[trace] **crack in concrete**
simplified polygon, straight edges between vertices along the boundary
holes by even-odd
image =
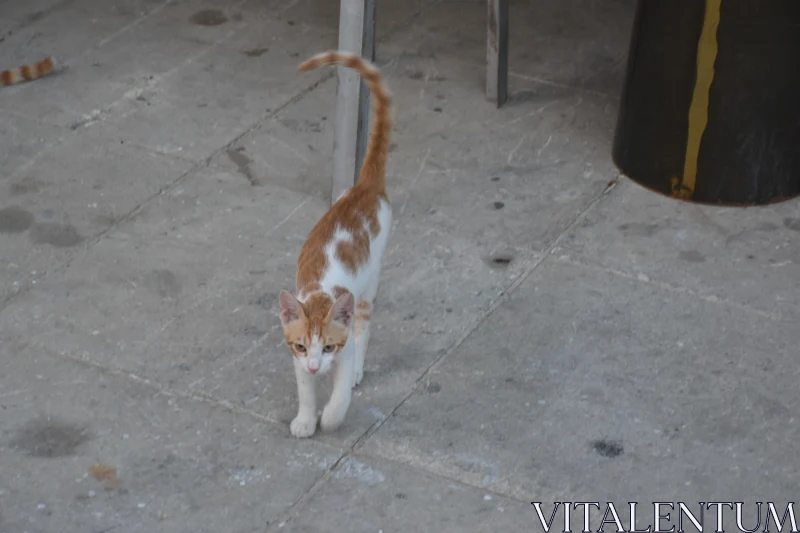
[[[782,313],[765,311],[709,294],[704,294],[688,288],[676,286],[641,276],[610,268],[600,265],[587,262],[583,262],[567,256],[562,256],[558,257],[554,257],[554,261],[582,268],[607,273],[625,279],[654,286],[666,291],[689,296],[694,297],[709,303],[723,305],[764,318],[779,322],[786,320]]]
[[[171,389],[162,386],[157,382],[125,370],[104,365],[92,359],[79,357],[66,353],[57,353],[44,346],[38,347],[56,358],[64,359],[93,368],[108,375],[122,377],[133,382],[147,387],[166,397],[197,401],[210,404],[237,414],[249,416],[263,423],[279,426],[282,428],[286,425],[270,417],[249,409],[238,407],[232,402],[201,391],[189,391],[178,389]]]

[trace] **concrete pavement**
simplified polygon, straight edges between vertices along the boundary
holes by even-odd
[[[301,59],[335,46],[339,5],[317,1],[34,0],[5,2],[0,17],[0,59],[4,68],[54,53],[64,66],[57,75],[0,91],[0,363],[0,532],[353,532],[539,530],[532,501],[613,501],[624,511],[628,501],[792,501],[798,477],[798,304],[800,300],[800,202],[750,209],[708,208],[662,198],[617,175],[609,152],[634,6],[629,0],[512,2],[510,102],[499,111],[484,98],[485,2],[403,0],[379,5],[378,60],[395,98],[395,127],[388,182],[396,213],[364,376],[341,430],[300,441],[287,431],[296,406],[292,367],[279,330],[276,294],[293,283],[294,263],[304,237],[328,206],[336,82],[332,71],[295,72]]]

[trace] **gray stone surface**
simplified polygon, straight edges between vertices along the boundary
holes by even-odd
[[[534,511],[530,505],[493,494],[443,478],[419,472],[388,461],[355,456],[347,458],[335,469],[329,481],[312,496],[305,507],[281,530],[290,532],[389,531],[417,531],[451,533],[466,531],[481,532],[529,530]]]
[[[66,263],[75,249],[82,249],[141,204],[165,189],[191,169],[191,163],[115,142],[99,142],[95,138],[71,132],[40,154],[32,164],[26,166],[3,184],[6,216],[0,224],[0,233],[3,237],[0,276],[0,298],[24,289],[48,272]]]
[[[533,2],[510,2],[510,17],[509,70],[514,74],[509,87],[512,93],[520,93],[520,80],[528,80],[565,89],[581,88],[585,91],[605,93],[617,98],[619,86],[618,79],[608,84],[605,74],[615,69],[626,57],[630,34],[630,23],[633,5],[627,0],[611,0],[587,3],[582,0],[548,0]],[[404,55],[412,54],[429,60],[434,68],[446,68],[454,63],[465,63],[481,69],[485,68],[486,46],[486,2],[464,2],[451,0],[439,2],[426,11],[424,24],[415,25],[393,39],[391,44],[402,48]],[[481,88],[484,81],[476,78],[474,83]],[[447,62],[433,61],[443,57],[449,58]]]
[[[800,208],[796,200],[756,209],[710,208],[659,197],[618,176],[609,155],[634,5],[631,0],[511,2],[510,98],[500,110],[484,98],[486,1],[395,1],[379,4],[377,60],[394,95],[394,125],[387,187],[395,208],[394,234],[387,250],[365,375],[341,429],[298,442],[287,430],[296,408],[294,377],[276,313],[277,293],[293,284],[295,259],[307,233],[329,204],[336,82],[333,69],[298,74],[298,62],[337,43],[338,4],[318,1],[13,0],[2,4],[0,66],[9,67],[54,53],[63,67],[54,76],[1,90],[0,155],[0,533],[78,532],[473,531],[526,530],[540,527],[530,501],[614,501],[626,521],[626,501],[792,500],[797,477],[797,345]],[[97,481],[88,469],[99,463],[115,468],[120,481]]]
[[[665,284],[670,287],[691,292],[705,299],[724,301],[764,315],[796,322],[800,319],[800,238],[800,203],[793,201],[754,208],[742,209],[689,205],[651,193],[638,185],[625,181],[617,192],[587,215],[580,227],[566,235],[557,253],[573,261],[591,263],[627,276]]]
[[[6,125],[0,132],[0,155],[4,163],[4,171],[0,183],[4,197],[22,193],[24,189],[15,184],[14,179],[19,173],[23,173],[39,155],[49,147],[57,143],[66,133],[65,129],[41,122],[32,117],[22,117],[0,110],[0,115]]]
[[[468,89],[463,82],[476,68],[456,62],[438,62],[432,65],[429,59],[405,58],[402,54],[386,68],[388,79],[397,93],[398,107],[404,111],[397,119],[396,150],[390,169],[390,189],[403,217],[430,227],[444,234],[466,238],[485,248],[487,254],[504,247],[541,252],[599,195],[614,172],[607,158],[597,158],[608,149],[605,141],[613,132],[614,110],[608,97],[577,93],[573,90],[553,92],[552,87],[536,86],[525,80],[515,86],[522,92],[521,100],[499,110],[491,106],[467,106],[463,104]]]
[[[5,343],[0,348],[4,371],[0,377],[0,406],[3,416],[0,432],[0,502],[0,529],[4,532],[143,531],[260,532],[310,489],[341,456],[341,451],[313,441],[297,442],[278,429],[246,416],[233,414],[222,408],[176,395],[121,375],[53,356],[34,344]],[[115,474],[99,467],[113,467]]]
[[[610,501],[635,494],[637,501],[657,501],[668,493],[690,501],[706,501],[704,495],[725,493],[734,501],[756,501],[762,493],[789,495],[798,474],[795,463],[771,466],[765,458],[796,453],[798,395],[789,392],[797,378],[795,330],[786,324],[726,305],[668,291],[652,283],[625,278],[594,267],[583,267],[548,259],[447,359],[429,373],[422,386],[365,445],[366,452],[397,459],[486,489],[541,501]]]

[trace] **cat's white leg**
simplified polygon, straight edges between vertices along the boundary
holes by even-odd
[[[332,431],[338,428],[344,419],[350,404],[351,398],[352,379],[355,354],[355,336],[351,334],[342,350],[336,356],[333,379],[333,386],[331,396],[323,411],[321,419],[321,426],[324,431]]]
[[[294,362],[298,393],[298,400],[299,402],[298,413],[290,425],[290,429],[293,436],[300,438],[310,437],[315,433],[317,424],[316,399],[316,377],[302,369],[302,362],[295,358]]]
[[[376,279],[371,282],[367,289],[357,302],[354,327],[355,340],[356,344],[352,386],[354,387],[361,383],[363,378],[365,358],[368,347],[370,335],[371,316],[378,287],[377,275]]]
[[[360,384],[363,378],[365,357],[369,341],[370,333],[370,316],[372,305],[361,299],[356,313],[354,331],[356,339],[355,355],[353,369],[352,386],[354,387]]]

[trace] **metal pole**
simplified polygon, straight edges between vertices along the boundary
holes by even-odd
[[[487,63],[486,94],[487,98],[496,102],[499,108],[507,101],[508,61],[508,45],[509,7],[508,0],[488,0],[487,43]]]
[[[361,157],[365,147],[368,115],[364,113],[364,109],[368,110],[368,97],[361,98],[366,90],[358,74],[350,69],[338,67],[338,76],[336,119],[334,137],[334,163],[331,196],[332,203],[336,201],[340,194],[354,185],[358,172],[359,148],[361,144]],[[339,40],[339,51],[363,54],[365,45],[369,40],[365,34],[370,33],[373,37],[371,46],[374,47],[374,0],[341,0],[340,5]],[[363,106],[363,99],[367,99],[367,106]],[[367,16],[368,9],[371,16]]]

